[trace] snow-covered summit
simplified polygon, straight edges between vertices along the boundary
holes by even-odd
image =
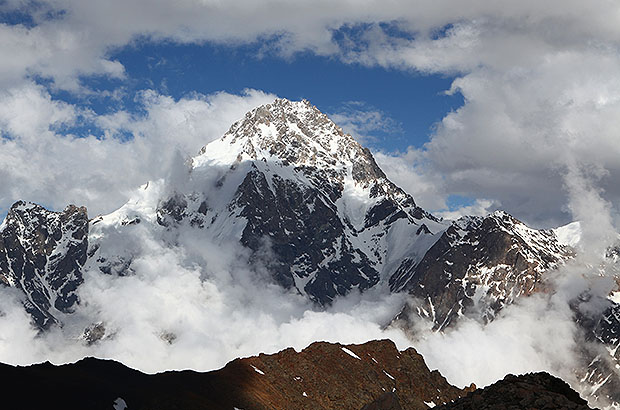
[[[363,189],[370,189],[369,198],[386,195],[406,206],[415,206],[413,199],[389,180],[378,166],[369,150],[361,146],[351,135],[347,134],[327,116],[306,100],[294,102],[279,97],[273,103],[260,106],[250,111],[239,121],[235,122],[223,137],[204,146],[193,160],[194,168],[209,166],[222,166],[235,167],[246,161],[269,163],[280,168],[288,167],[293,169],[299,174],[311,179],[314,177],[327,178],[340,185],[345,185],[348,180]],[[429,215],[418,210],[418,218]]]
[[[412,304],[398,317],[421,316],[433,321],[436,329],[445,329],[464,316],[490,322],[501,309],[525,296],[545,290],[545,272],[560,266],[573,255],[573,246],[580,237],[578,224],[548,231],[532,229],[501,210],[484,217],[467,216],[455,221],[440,221],[416,205],[413,198],[390,181],[374,161],[372,154],[307,101],[278,100],[251,110],[219,139],[206,145],[189,165],[182,159],[167,179],[145,183],[125,205],[110,214],[88,220],[85,208],[69,207],[63,212],[51,212],[35,204],[17,202],[0,228],[0,284],[23,291],[25,307],[41,329],[71,315],[80,295],[84,295],[84,305],[78,307],[77,315],[84,314],[93,324],[85,329],[82,340],[93,344],[115,334],[101,322],[96,309],[80,309],[88,303],[88,291],[80,293],[82,281],[98,281],[106,274],[115,279],[151,274],[176,281],[184,270],[208,275],[217,270],[218,258],[239,261],[240,273],[225,278],[245,287],[255,269],[255,279],[276,283],[323,306],[348,293],[382,287],[386,291],[410,293]],[[610,315],[598,318],[604,344],[617,350],[618,309],[614,303]],[[170,256],[170,263],[158,270],[160,253]],[[619,246],[608,253],[616,262]],[[187,286],[200,286],[199,280]]]
[[[306,100],[295,102],[279,98],[272,103],[260,106],[250,111],[241,119],[233,124],[222,138],[202,148],[200,154],[207,154],[206,158],[213,159],[218,158],[229,164],[246,159],[259,160],[271,160],[283,163],[290,163],[299,166],[310,166],[328,168],[359,160],[359,156],[364,156],[364,148],[325,115]]]
[[[484,262],[484,268],[495,269],[497,264],[506,264],[504,253],[514,254],[513,238],[523,261],[536,260],[541,270],[549,267],[546,254],[551,248],[544,241],[554,241],[551,235],[527,228],[506,213],[497,212],[486,218],[466,217],[451,224],[437,219],[416,205],[413,198],[390,181],[378,166],[370,152],[307,101],[293,102],[282,98],[253,109],[237,122],[219,139],[204,146],[188,167],[183,166],[166,181],[152,181],[140,188],[128,203],[111,214],[94,218],[88,225],[88,259],[79,265],[85,270],[115,275],[131,275],[147,244],[176,247],[191,242],[191,255],[200,254],[202,243],[225,247],[241,245],[250,256],[251,264],[265,268],[277,283],[324,305],[355,289],[363,291],[378,285],[395,290],[410,290],[423,278],[435,280],[427,271],[437,264],[451,278],[463,274],[455,270]],[[465,260],[435,264],[429,249],[465,249]],[[507,246],[497,250],[497,257],[488,258],[486,252],[498,248],[489,239],[489,249],[470,250],[474,243],[496,232]],[[183,261],[185,253],[181,252],[180,263],[195,266],[197,259]]]

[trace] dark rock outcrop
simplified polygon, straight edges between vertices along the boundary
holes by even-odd
[[[393,392],[386,392],[380,396],[373,402],[362,407],[362,410],[402,410],[399,399],[397,394]]]
[[[547,373],[532,373],[518,376],[508,375],[502,380],[484,388],[472,392],[464,397],[438,407],[435,409],[448,410],[506,410],[510,409],[529,410],[586,410],[590,409],[585,401],[565,382]]]
[[[50,362],[24,367],[17,367],[0,364],[0,377],[6,392],[18,392],[23,385],[36,386],[37,394],[5,394],[2,405],[9,408],[111,409],[114,403],[126,403],[128,410],[221,409],[345,409],[357,410],[450,409],[472,410],[497,409],[530,409],[535,410],[590,409],[582,398],[563,381],[546,373],[535,373],[518,376],[508,375],[502,380],[483,389],[459,389],[451,385],[436,371],[430,371],[419,354],[412,348],[399,352],[391,341],[383,340],[357,345],[345,345],[318,342],[299,352],[289,349],[273,354],[234,360],[221,369],[212,372],[176,371],[147,375],[110,360],[87,358],[73,364],[54,366]]]

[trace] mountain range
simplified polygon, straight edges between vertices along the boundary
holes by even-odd
[[[86,208],[72,205],[58,212],[21,200],[12,206],[0,228],[0,284],[19,290],[23,296],[23,306],[42,333],[63,324],[63,317],[70,316],[81,302],[78,291],[87,271],[100,275],[131,276],[135,267],[131,264],[144,252],[144,237],[170,247],[183,247],[189,240],[199,249],[200,243],[237,244],[248,252],[251,265],[267,274],[265,279],[311,300],[320,309],[353,292],[365,292],[371,289],[408,293],[410,300],[390,325],[408,328],[415,317],[431,321],[435,331],[447,331],[464,316],[484,323],[492,322],[505,307],[531,295],[554,292],[546,277],[575,258],[579,231],[578,223],[552,230],[533,229],[502,210],[483,216],[466,216],[454,221],[440,219],[418,206],[413,197],[391,182],[368,151],[307,101],[295,102],[277,98],[273,103],[257,107],[231,126],[223,137],[204,146],[196,156],[180,163],[167,179],[145,183],[123,207],[109,214],[89,218]],[[574,371],[579,375],[579,388],[592,403],[620,404],[619,352],[620,306],[610,298],[600,298],[605,308],[594,316],[581,312],[580,303],[596,296],[583,293],[574,303],[575,319],[583,333],[583,367]],[[84,330],[85,343],[94,343],[110,334],[103,323],[95,323]],[[199,251],[187,248],[186,254]]]

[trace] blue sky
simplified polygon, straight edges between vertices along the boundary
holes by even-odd
[[[380,166],[392,180],[412,194],[421,206],[445,217],[485,213],[501,208],[535,226],[549,227],[584,217],[590,207],[580,205],[580,197],[598,199],[619,220],[620,130],[620,25],[611,17],[620,13],[619,7],[606,1],[551,0],[545,4],[467,0],[366,2],[253,0],[159,2],[148,0],[110,0],[106,2],[3,0],[0,9],[0,216],[17,199],[31,200],[58,209],[71,202],[86,205],[95,213],[112,211],[125,202],[133,189],[144,181],[164,176],[175,149],[189,156],[219,135],[244,112],[277,96],[293,99],[306,98],[372,149]]]
[[[385,117],[388,128],[372,130],[376,140],[365,140],[365,144],[375,149],[387,151],[405,151],[410,146],[421,147],[428,140],[435,124],[449,112],[458,108],[464,102],[460,94],[446,95],[454,78],[446,75],[420,73],[413,70],[399,70],[364,66],[355,63],[345,64],[333,58],[318,56],[311,53],[301,53],[287,59],[270,53],[260,53],[261,43],[239,47],[208,44],[181,44],[170,42],[139,41],[110,53],[110,58],[119,61],[125,68],[127,79],[111,79],[101,76],[81,77],[82,84],[96,91],[112,91],[122,86],[124,94],[121,101],[93,96],[81,97],[64,92],[54,93],[56,98],[90,107],[98,113],[103,114],[114,111],[121,107],[132,112],[141,109],[134,99],[136,92],[149,88],[178,99],[193,93],[210,94],[221,91],[237,94],[248,88],[262,90],[292,100],[308,99],[325,113],[338,113],[353,107],[365,111],[378,111]]]

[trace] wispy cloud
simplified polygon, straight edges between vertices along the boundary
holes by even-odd
[[[402,134],[403,130],[400,124],[383,111],[374,108],[366,102],[354,101],[350,101],[342,104],[336,112],[329,114],[330,118],[337,124],[342,127],[344,131],[354,136],[361,144],[374,144],[387,136],[392,136],[395,134]]]
[[[146,182],[165,176],[177,152],[188,157],[194,156],[203,145],[223,135],[231,124],[255,106],[272,101],[275,96],[251,89],[241,95],[218,93],[206,96],[197,94],[177,100],[148,90],[141,93],[139,103],[143,110],[142,114],[124,111],[98,116],[77,106],[53,100],[45,87],[30,84],[0,93],[0,125],[8,135],[0,140],[0,174],[3,182],[0,186],[0,215],[4,213],[13,202],[20,199],[42,203],[55,209],[63,209],[69,203],[88,206],[90,216],[110,212],[122,205],[134,189]],[[63,131],[64,126],[77,126],[94,129],[91,134],[76,136]]]

